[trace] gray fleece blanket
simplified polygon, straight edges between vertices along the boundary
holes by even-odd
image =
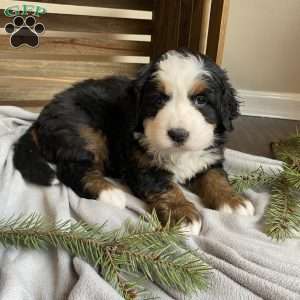
[[[261,232],[263,210],[268,202],[269,196],[267,192],[259,193],[249,190],[246,194],[256,208],[255,216],[249,217],[224,214],[208,209],[200,209],[204,220],[201,235],[191,237],[189,246],[199,248],[200,255],[214,268],[209,279],[210,286],[207,290],[195,295],[189,299],[285,299],[300,299],[300,239],[288,240],[283,243],[276,243]],[[0,218],[22,213],[27,214],[34,212],[49,216],[57,220],[73,218],[93,223],[102,223],[107,220],[107,229],[117,228],[125,218],[137,219],[145,211],[144,203],[127,193],[126,209],[119,209],[108,204],[79,198],[72,191],[61,184],[57,184],[45,189],[25,182],[18,171],[13,168],[12,158],[13,154],[13,144],[28,127],[37,115],[15,107],[0,107],[0,199],[1,203]],[[113,300],[122,299],[115,290],[100,277],[91,266],[77,258],[72,258],[63,250],[54,250],[49,252],[25,250],[10,248],[6,249],[0,246],[0,300],[48,300],[52,299],[87,300]],[[226,169],[232,173],[255,170],[260,164],[266,171],[281,169],[281,162],[249,155],[226,149]],[[165,290],[147,281],[145,285],[153,294],[161,299],[186,299],[184,295],[180,295],[171,290]],[[200,202],[195,195],[187,193],[187,197],[201,208]]]

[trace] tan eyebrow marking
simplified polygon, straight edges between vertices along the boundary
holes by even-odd
[[[165,94],[166,95],[170,96],[171,94],[172,96],[172,88],[170,83],[162,81],[163,80],[157,80],[157,86],[158,90]]]
[[[189,95],[195,95],[203,93],[207,88],[207,84],[203,81],[199,80],[196,80],[193,85],[189,92]]]

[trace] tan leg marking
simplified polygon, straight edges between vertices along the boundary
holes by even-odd
[[[88,127],[81,127],[79,131],[80,136],[85,140],[86,144],[85,149],[94,154],[96,164],[97,162],[102,169],[100,170],[103,170],[103,164],[105,160],[107,160],[108,156],[107,139],[103,134],[101,130],[95,130],[94,128]]]
[[[119,208],[124,209],[126,205],[126,196],[125,192],[118,188],[113,184],[108,181],[104,178],[99,166],[95,164],[95,166],[92,170],[88,171],[82,179],[83,184],[85,189],[98,200]]]
[[[202,200],[204,205],[209,208],[213,209],[217,209],[226,212],[230,213],[235,212],[239,214],[249,215],[253,215],[254,211],[254,208],[250,201],[235,193],[228,180],[225,173],[222,170],[212,169],[196,178],[192,184],[192,189]]]
[[[85,149],[94,154],[94,165],[91,169],[87,171],[85,175],[82,179],[82,182],[84,186],[84,189],[88,191],[93,197],[97,197],[102,191],[114,189],[114,185],[107,181],[104,177],[104,163],[108,157],[107,141],[101,130],[96,130],[90,127],[81,127],[79,131],[80,137],[84,140],[86,144]]]
[[[106,180],[100,170],[100,166],[95,165],[95,167],[87,172],[86,173],[84,177],[82,178],[82,182],[84,185],[84,189],[86,190],[92,195],[96,198],[97,196],[98,198],[99,193],[105,190],[113,189],[114,185]]]
[[[148,203],[150,211],[155,210],[159,219],[162,224],[166,224],[170,217],[171,224],[175,224],[180,220],[182,220],[186,231],[194,234],[198,234],[201,228],[201,220],[200,215],[194,204],[188,201],[185,197],[178,185],[171,183],[169,187],[166,191],[158,193],[149,193],[144,200]],[[139,149],[133,153],[133,158],[136,163],[140,168],[144,168],[146,169],[155,166],[153,162],[151,157],[146,153]]]
[[[96,130],[90,127],[82,127],[80,130],[80,136],[85,140],[86,144],[85,149],[94,154],[94,167],[87,171],[85,175],[82,179],[84,185],[84,189],[88,191],[92,195],[100,201],[123,209],[126,205],[126,194],[122,190],[118,188],[113,184],[108,181],[104,177],[104,164],[108,157],[107,139],[100,130]]]
[[[196,234],[198,234],[200,230],[201,226],[201,221],[199,213],[194,204],[188,201],[185,197],[180,188],[175,184],[171,184],[170,188],[167,191],[150,195],[146,200],[149,204],[151,210],[155,209],[158,217],[162,224],[166,224],[170,217],[171,224],[176,224],[181,219],[185,225],[191,228],[190,232],[191,231]]]
[[[136,149],[133,153],[133,157],[132,157],[135,162],[139,167],[146,168],[152,167],[153,165],[152,161],[148,154],[139,149]]]
[[[31,129],[31,133],[33,141],[38,148],[39,146],[39,144],[36,130],[37,129],[33,128]]]

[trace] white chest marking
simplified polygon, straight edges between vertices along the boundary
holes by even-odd
[[[198,173],[207,169],[211,165],[217,161],[221,159],[221,154],[215,150],[198,151],[182,152],[174,153],[167,155],[160,156],[159,160],[155,162],[161,167],[173,173],[174,175],[174,180],[179,183],[183,183],[187,180],[192,178]]]

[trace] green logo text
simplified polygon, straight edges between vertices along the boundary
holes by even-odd
[[[44,14],[46,13],[46,9],[38,5],[29,5],[23,4],[25,5],[14,5],[7,8],[4,11],[5,16],[10,17],[14,17],[19,15],[24,16],[30,13],[31,13],[35,16],[39,17]]]

